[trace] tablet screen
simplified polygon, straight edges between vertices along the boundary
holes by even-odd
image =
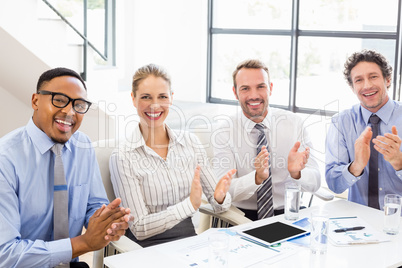
[[[251,238],[256,238],[262,241],[271,245],[281,242],[303,235],[308,234],[309,232],[297,226],[295,226],[281,222],[275,222],[269,224],[254,228],[242,231],[242,233]]]

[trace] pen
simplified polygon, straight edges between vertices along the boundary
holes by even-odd
[[[344,228],[333,230],[337,233],[343,232],[354,231],[361,230],[365,228],[364,226],[358,226],[356,227]]]
[[[348,242],[348,245],[359,245],[372,244],[376,244],[380,242],[377,240],[367,240],[357,241],[359,240],[356,241]]]
[[[351,216],[347,217],[338,217],[328,218],[331,220],[342,219],[346,219],[357,218],[357,216]]]

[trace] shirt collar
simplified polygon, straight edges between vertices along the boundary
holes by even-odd
[[[171,144],[175,144],[176,142],[184,146],[185,146],[185,134],[184,136],[185,131],[180,131],[177,133],[171,129],[168,125],[165,124],[165,126],[167,130],[169,138],[170,145]]]
[[[138,124],[134,129],[129,146],[126,146],[125,149],[127,151],[133,150],[143,146],[146,146],[146,144],[140,129],[140,125]],[[185,140],[183,135],[179,135],[179,136],[172,130],[171,130],[169,126],[165,124],[165,126],[167,130],[169,138],[169,144],[173,144],[177,142],[183,145],[185,145],[184,140]]]
[[[128,151],[133,150],[131,149],[136,149],[142,146],[145,146],[145,141],[140,130],[139,123],[134,129],[130,139],[129,142],[128,146],[125,146],[125,150]]]
[[[40,152],[42,154],[46,153],[48,150],[52,148],[55,143],[55,142],[48,137],[47,134],[37,127],[34,122],[32,118],[31,117],[26,127],[27,132],[32,141],[35,146]],[[71,149],[70,140],[65,143],[65,147],[69,150],[71,151]]]
[[[381,120],[383,122],[387,125],[389,122],[393,111],[395,106],[395,103],[389,98],[386,104],[382,107],[375,113]],[[360,104],[360,107],[363,119],[366,125],[369,123],[369,119],[370,117],[373,113],[362,106]]]
[[[241,111],[241,118],[240,116],[242,126],[244,126],[245,130],[249,135],[254,128],[257,123],[256,123],[248,118],[244,115],[243,111]],[[270,112],[271,108],[272,107],[268,107],[268,113],[267,115],[260,124],[262,124],[269,130],[270,130],[272,114],[272,112]]]

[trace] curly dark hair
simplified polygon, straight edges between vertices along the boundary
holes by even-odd
[[[366,62],[372,62],[377,64],[381,70],[383,77],[392,80],[392,68],[389,64],[386,58],[381,54],[373,50],[367,50],[365,49],[360,52],[356,52],[351,55],[347,60],[344,65],[344,76],[348,83],[350,87],[353,87],[353,82],[351,78],[351,71],[358,63],[363,61]]]
[[[38,93],[44,84],[57,77],[65,76],[69,76],[74,77],[80,80],[86,91],[87,89],[85,83],[81,76],[76,72],[73,70],[67,68],[61,67],[56,67],[58,68],[51,69],[43,73],[38,80],[36,89]]]

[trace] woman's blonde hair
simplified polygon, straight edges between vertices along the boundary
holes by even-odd
[[[170,77],[167,73],[162,67],[155,64],[148,64],[138,69],[135,73],[133,77],[132,86],[132,90],[134,97],[136,96],[136,92],[141,81],[145,79],[150,76],[160,77],[161,78],[165,80],[168,84],[170,93],[172,93],[171,90],[171,82]]]

